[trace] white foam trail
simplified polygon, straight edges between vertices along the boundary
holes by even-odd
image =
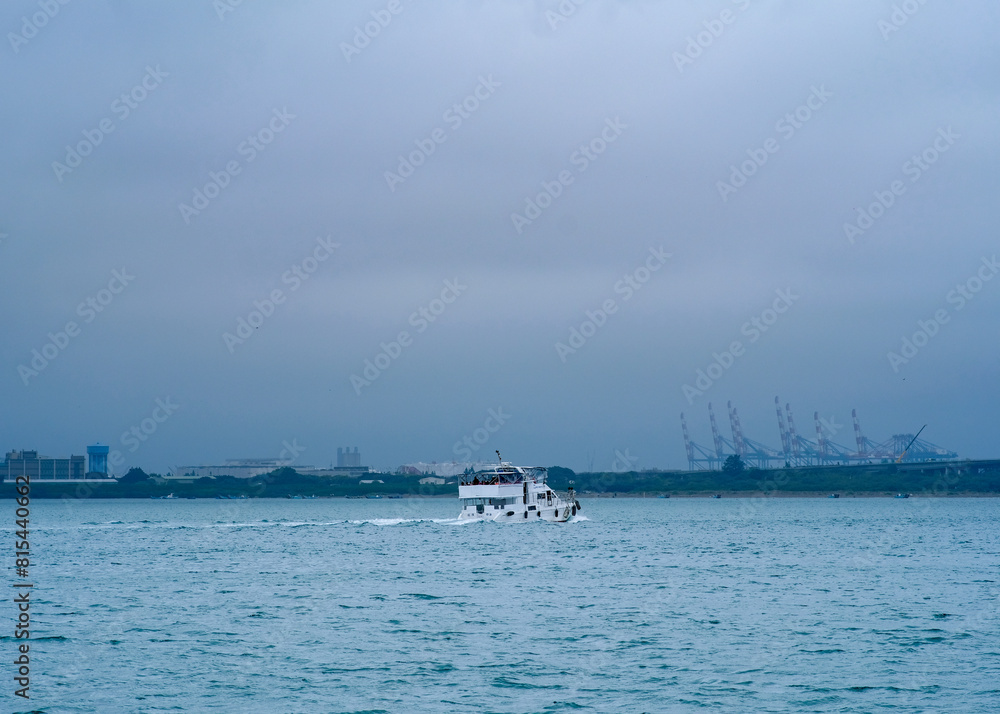
[[[353,525],[363,525],[367,524],[376,525],[397,525],[401,523],[413,522],[417,522],[421,519],[388,518],[374,518],[376,519],[352,520],[347,522]]]

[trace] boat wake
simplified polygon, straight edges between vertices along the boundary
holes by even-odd
[[[233,521],[221,521],[205,524],[159,521],[124,522],[120,521],[102,522],[89,522],[84,524],[71,526],[51,526],[40,530],[155,530],[159,529],[174,530],[235,529],[299,528],[324,527],[349,525],[358,526],[403,526],[421,524],[431,524],[447,526],[465,526],[475,523],[494,523],[492,519],[448,518],[372,518],[368,519],[320,521],[299,521],[269,520],[247,522]],[[591,520],[581,513],[568,519],[568,523]]]
[[[431,523],[443,525],[466,525],[471,522],[467,519],[450,518],[446,519],[426,518],[421,519],[403,518],[372,518],[374,519],[352,520],[346,522],[355,525],[371,525],[384,526],[403,525],[421,523]]]
[[[352,525],[364,525],[387,526],[405,525],[425,523],[432,523],[437,525],[454,526],[465,526],[476,523],[482,524],[497,523],[504,525],[515,521],[495,521],[489,518],[481,519],[459,518],[371,518],[373,519],[353,520],[345,522]],[[590,520],[587,516],[579,514],[568,519],[565,523],[581,522]],[[540,520],[528,522],[531,524],[546,525],[546,522]]]

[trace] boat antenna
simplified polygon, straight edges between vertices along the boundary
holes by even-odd
[[[896,460],[896,463],[901,463],[909,449],[917,439],[922,431],[927,427],[925,423],[917,433],[910,441],[906,447]]]
[[[498,459],[502,466],[502,458],[500,454],[499,450],[495,450],[496,454],[497,452]]]

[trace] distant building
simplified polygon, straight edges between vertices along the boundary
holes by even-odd
[[[109,452],[109,446],[105,445],[96,444],[87,447],[87,454],[89,463],[88,474],[93,474],[107,477],[108,473],[107,463],[107,459]]]
[[[27,476],[31,482],[51,482],[85,480],[87,476],[85,469],[85,457],[81,455],[72,455],[68,458],[52,458],[40,456],[37,451],[30,450],[8,451],[4,461],[0,466],[0,474],[4,481],[14,481],[19,476]],[[91,478],[107,478],[106,467],[104,474],[94,473]]]
[[[338,447],[337,452],[337,466],[333,468],[334,475],[343,475],[352,476],[370,473],[370,468],[361,464],[361,456],[358,447],[354,447],[353,450],[349,447],[346,448]]]
[[[338,447],[337,452],[337,467],[357,467],[361,466],[361,458],[358,447],[354,447],[352,452],[350,447],[344,448]]]
[[[168,480],[180,482],[190,482],[200,478],[213,478],[223,476],[246,479],[270,473],[288,465],[300,474],[323,477],[344,476],[358,476],[370,473],[371,469],[360,464],[360,453],[355,446],[354,450],[338,448],[338,466],[331,468],[319,468],[309,465],[299,465],[276,459],[230,459],[219,465],[193,465],[176,467],[171,475],[166,476]]]
[[[442,477],[449,477],[461,475],[467,471],[476,471],[486,469],[496,465],[496,462],[456,462],[416,462],[403,465],[397,469],[397,473],[408,475],[432,475]]]
[[[205,477],[212,478],[220,476],[227,476],[246,479],[269,473],[283,467],[288,466],[288,462],[274,459],[231,459],[220,465],[180,466],[174,469],[174,473],[166,478],[173,480],[192,480]],[[314,469],[310,466],[295,466],[296,470],[301,471]]]

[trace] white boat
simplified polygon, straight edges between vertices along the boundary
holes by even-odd
[[[551,522],[565,522],[577,514],[582,507],[576,499],[571,485],[565,500],[546,484],[547,469],[543,467],[520,467],[501,461],[498,465],[492,468],[464,475],[459,480],[459,497],[462,507],[459,518],[498,521],[516,521],[544,520]]]

